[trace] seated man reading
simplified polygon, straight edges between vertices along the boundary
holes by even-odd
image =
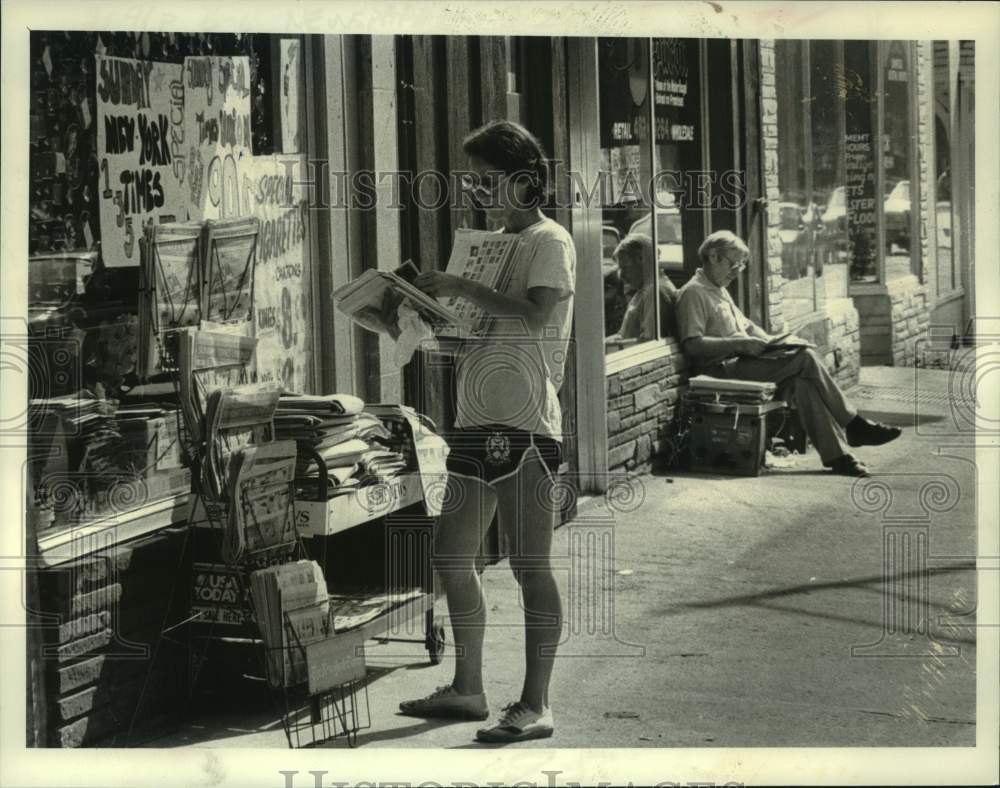
[[[701,245],[698,253],[702,266],[678,292],[677,319],[682,349],[693,362],[695,374],[778,383],[786,399],[795,402],[801,420],[824,465],[840,475],[868,476],[868,469],[846,448],[887,443],[900,435],[900,429],[864,419],[847,399],[808,342],[787,336],[773,337],[747,318],[735,304],[726,288],[746,265],[750,253],[745,243],[730,231],[712,232]]]

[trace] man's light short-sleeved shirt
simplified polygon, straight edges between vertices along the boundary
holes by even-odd
[[[736,305],[727,290],[714,284],[704,273],[700,267],[694,275],[679,291],[677,303],[677,321],[681,345],[688,339],[696,337],[713,337],[726,338],[747,336],[747,331],[753,324]],[[707,367],[727,356],[704,360],[700,366]]]
[[[455,426],[459,428],[499,424],[562,440],[561,411],[557,394],[562,384],[572,325],[576,267],[575,247],[568,232],[555,221],[547,218],[522,230],[509,283],[501,292],[514,298],[527,299],[529,290],[536,287],[557,289],[561,295],[548,321],[539,331],[531,332],[521,318],[495,319],[487,336],[464,345],[456,360],[457,409]]]

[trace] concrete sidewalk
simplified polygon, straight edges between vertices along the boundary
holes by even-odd
[[[976,546],[974,437],[957,404],[954,377],[942,371],[866,367],[853,396],[861,411],[909,427],[894,444],[858,452],[876,474],[866,481],[840,477],[822,469],[814,452],[798,459],[796,465],[749,478],[687,474],[642,476],[614,486],[611,496],[582,502],[576,519],[556,531],[554,554],[565,607],[566,629],[551,689],[556,736],[520,747],[975,746],[975,552]],[[452,678],[451,648],[440,666],[431,667],[421,644],[372,644],[368,650],[371,727],[358,735],[358,746],[480,748],[472,739],[479,723],[427,721],[397,715],[398,701],[428,693]],[[489,607],[485,671],[488,699],[493,710],[518,698],[523,667],[523,629],[516,584],[505,562],[483,576]],[[259,705],[187,723],[179,733],[151,742],[150,746],[286,747],[285,735],[273,712]]]

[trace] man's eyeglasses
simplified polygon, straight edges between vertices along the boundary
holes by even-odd
[[[741,271],[746,268],[748,262],[748,258],[742,255],[738,257],[726,256],[722,258],[725,262],[730,270]]]

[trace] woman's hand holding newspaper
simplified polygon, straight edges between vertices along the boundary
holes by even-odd
[[[413,281],[414,286],[431,296],[438,297],[463,296],[470,281],[462,277],[437,271],[429,271],[419,274]]]

